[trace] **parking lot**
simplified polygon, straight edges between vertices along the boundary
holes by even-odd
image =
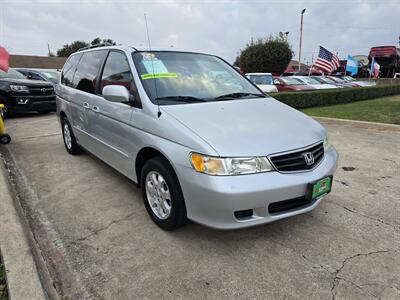
[[[56,244],[62,257],[52,258],[53,252],[42,249],[46,261],[62,260],[59,266],[53,266],[60,279],[70,281],[71,285],[61,283],[65,298],[74,298],[78,288],[80,296],[101,299],[141,299],[170,298],[221,299],[225,298],[258,299],[286,299],[291,298],[314,299],[371,299],[375,298],[392,299],[400,297],[400,184],[400,127],[349,122],[323,121],[330,134],[331,141],[340,153],[339,166],[334,179],[333,192],[312,212],[259,227],[234,231],[217,231],[192,223],[181,229],[171,232],[161,231],[148,217],[138,190],[133,183],[90,154],[71,156],[65,151],[57,118],[53,114],[45,116],[28,116],[6,120],[13,142],[7,147],[15,159],[16,165],[38,197],[34,213],[39,212],[48,221],[47,228],[56,232],[49,244]],[[24,208],[28,218],[30,209]],[[31,204],[27,200],[23,206]]]

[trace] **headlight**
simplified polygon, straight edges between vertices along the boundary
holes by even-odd
[[[324,151],[326,152],[331,146],[330,142],[329,141],[328,137],[329,136],[325,137],[324,142],[323,140]]]
[[[10,89],[13,91],[20,92],[29,92],[29,88],[27,86],[19,85],[10,85]]]
[[[198,172],[207,174],[212,175],[234,175],[249,174],[273,171],[273,168],[266,157],[250,157],[228,158],[223,158],[206,156],[196,153],[191,153],[190,157],[193,168]]]

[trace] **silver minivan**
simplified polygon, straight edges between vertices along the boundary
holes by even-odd
[[[188,219],[206,226],[221,229],[233,229],[263,224],[313,210],[331,190],[333,174],[337,166],[338,154],[328,141],[326,130],[316,121],[300,112],[266,95],[254,84],[219,57],[199,53],[170,51],[138,50],[132,47],[112,46],[99,46],[77,52],[70,56],[63,69],[57,89],[57,109],[61,124],[64,143],[69,154],[78,154],[84,149],[98,157],[140,186],[145,206],[152,220],[163,229],[171,230],[183,225]]]

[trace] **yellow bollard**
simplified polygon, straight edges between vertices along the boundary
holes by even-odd
[[[6,144],[10,143],[11,139],[11,138],[6,132],[5,126],[4,123],[4,111],[5,107],[4,104],[0,104],[0,144]]]

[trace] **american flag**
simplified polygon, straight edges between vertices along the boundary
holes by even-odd
[[[339,65],[339,59],[337,56],[326,49],[324,47],[320,46],[319,54],[317,59],[314,64],[314,66],[319,68],[327,72],[328,73],[330,73],[337,69]]]

